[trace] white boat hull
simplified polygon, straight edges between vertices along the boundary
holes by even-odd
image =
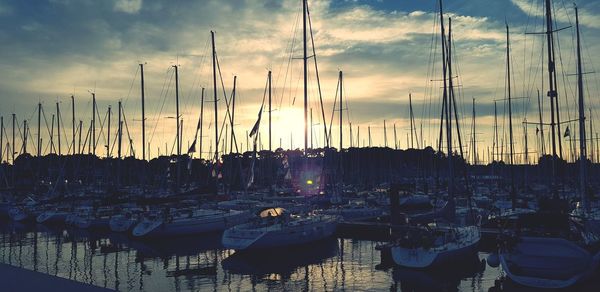
[[[11,220],[17,222],[22,222],[28,219],[29,219],[29,214],[20,208],[16,207],[13,207],[9,209],[8,213]]]
[[[114,232],[125,232],[130,230],[140,221],[134,218],[128,218],[121,216],[115,216],[110,219],[109,226],[110,230]]]
[[[440,247],[427,249],[422,247],[414,248],[408,248],[396,245],[391,248],[391,252],[394,263],[400,266],[411,268],[428,268],[443,265],[447,263],[460,260],[468,255],[476,252],[480,237],[478,227],[472,226],[470,227],[464,227],[463,233],[464,231],[466,233],[466,237],[462,240],[448,243]]]
[[[40,215],[36,217],[36,222],[42,224],[59,224],[64,223],[69,213],[65,212],[49,211],[47,211],[40,214]]]
[[[510,279],[521,285],[538,288],[566,288],[574,285],[590,275],[598,265],[600,254],[594,257],[588,252],[574,243],[562,238],[550,238],[524,237],[508,252],[501,252],[499,256],[502,267]]]
[[[135,226],[132,232],[133,237],[156,237],[179,236],[222,231],[232,226],[246,222],[250,217],[250,212],[232,211],[223,216],[215,216],[207,218],[199,218],[201,219],[192,218],[189,220],[180,220],[173,222],[166,222],[162,219],[149,220],[145,219]]]
[[[287,228],[283,228],[275,230],[262,230],[259,228],[250,230],[246,230],[236,227],[229,229],[224,232],[222,242],[225,248],[239,250],[264,249],[300,245],[321,240],[332,236],[336,230],[337,224],[334,219],[329,221],[318,221],[313,223]]]

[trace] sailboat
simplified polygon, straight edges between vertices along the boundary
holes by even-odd
[[[251,216],[250,211],[242,211],[232,210],[226,211],[220,210],[200,209],[191,208],[189,209],[177,209],[173,210],[169,209],[161,214],[150,214],[134,227],[132,233],[133,237],[160,237],[189,235],[212,232],[220,232],[230,227],[247,221]]]
[[[591,251],[584,249],[590,245],[588,230],[579,228],[566,211],[566,204],[557,198],[555,182],[552,187],[555,193],[555,198],[540,202],[540,212],[519,217],[519,228],[515,234],[509,234],[504,236],[498,255],[498,260],[506,274],[511,280],[521,285],[538,288],[566,288],[574,285],[591,275],[596,269],[600,261],[600,253],[593,255]],[[577,9],[575,7],[577,31],[578,79],[580,136],[581,196],[585,211],[587,205],[585,167],[586,156],[585,141],[585,124],[583,90],[579,34],[579,22]],[[545,1],[547,29],[548,55],[549,63],[554,63],[553,44],[552,12],[550,0]],[[557,97],[556,82],[556,73],[552,65],[548,69],[550,84],[549,95],[554,101]],[[553,164],[556,159],[555,135],[553,135]],[[552,131],[554,134],[554,105],[552,111]],[[553,181],[557,179],[553,170]]]
[[[336,230],[338,220],[336,216],[310,214],[301,216],[291,214],[283,208],[276,207],[274,208],[268,208],[260,212],[258,218],[251,222],[238,225],[226,230],[223,234],[222,241],[224,247],[236,250],[259,250],[271,248],[286,247],[300,245],[318,241],[332,236]]]
[[[390,247],[393,261],[398,265],[411,268],[428,268],[459,260],[475,253],[481,237],[479,226],[469,226],[459,227],[449,224],[430,223],[430,224],[412,227]],[[443,94],[443,109],[445,117],[449,173],[448,188],[448,206],[451,219],[455,218],[456,210],[454,195],[454,182],[452,154],[452,125],[451,127],[453,97],[452,78],[450,77],[447,85],[447,76],[452,76],[451,55],[451,18],[449,22],[448,41],[445,36],[442,4],[440,0],[440,9],[442,48],[442,67],[444,87]]]

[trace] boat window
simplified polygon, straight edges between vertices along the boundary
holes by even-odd
[[[269,208],[264,210],[259,213],[259,217],[263,218],[272,217],[277,217],[283,215],[286,211],[285,209],[277,207],[278,208]]]

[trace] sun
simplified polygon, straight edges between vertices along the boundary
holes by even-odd
[[[304,149],[304,115],[302,109],[294,108],[283,108],[277,111],[274,117],[272,126],[273,132],[272,142],[274,147],[279,147],[280,140],[282,149],[289,149],[291,144],[294,150],[297,148]]]

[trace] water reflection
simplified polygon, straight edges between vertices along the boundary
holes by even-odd
[[[460,284],[463,280],[468,279],[481,278],[486,267],[485,261],[480,260],[476,255],[464,259],[459,263],[430,270],[419,270],[396,267],[393,268],[393,277],[395,287],[400,286],[400,290],[404,292],[421,291],[459,291]]]
[[[222,265],[223,269],[232,273],[259,276],[270,274],[278,274],[282,277],[287,277],[295,270],[300,267],[314,265],[320,265],[326,260],[338,255],[338,240],[332,238],[306,246],[297,247],[286,249],[273,249],[255,252],[236,252],[227,258],[223,260]]]
[[[463,260],[460,264],[446,269],[429,271],[418,271],[381,265],[380,253],[375,248],[376,242],[351,239],[332,239],[298,248],[270,251],[266,253],[239,253],[223,248],[220,243],[220,234],[147,241],[136,240],[120,234],[92,232],[37,225],[26,225],[0,222],[0,262],[99,286],[124,291],[262,291],[266,290],[285,291],[337,291],[341,290],[366,291],[506,291],[507,282],[497,281],[500,272],[499,268],[484,268],[481,261],[486,255]]]

